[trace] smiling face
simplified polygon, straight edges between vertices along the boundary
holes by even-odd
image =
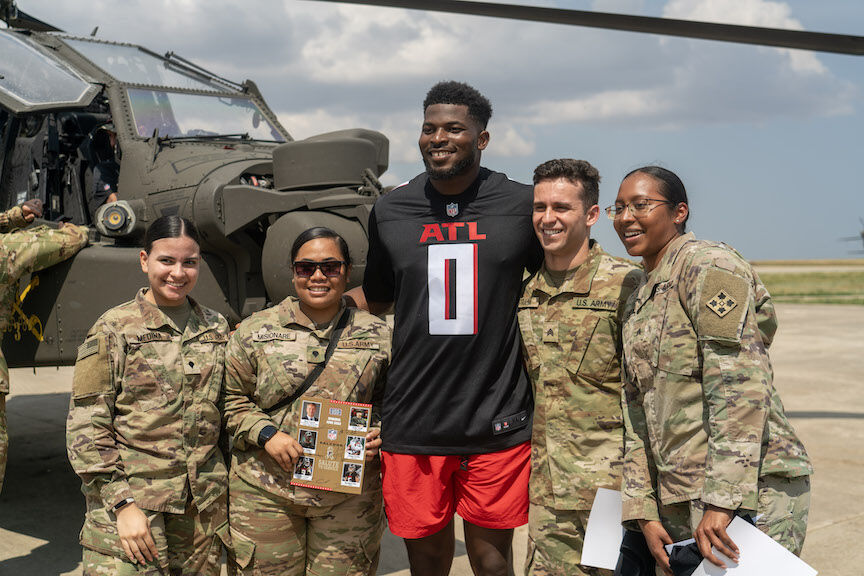
[[[294,273],[293,282],[300,304],[301,310],[314,322],[319,324],[329,321],[335,316],[339,309],[342,296],[346,288],[348,277],[350,273],[350,266],[342,265],[340,275],[336,277],[325,276],[320,267],[316,268],[311,277],[301,277]],[[336,240],[332,238],[317,238],[307,242],[300,247],[295,256],[295,262],[311,262],[344,261],[345,259]]]
[[[447,180],[468,173],[473,169],[479,169],[481,151],[488,145],[489,135],[469,114],[467,106],[451,104],[434,104],[428,106],[424,113],[424,122],[418,143],[428,176],[434,180]]]
[[[625,210],[616,217],[613,225],[629,255],[642,257],[647,272],[653,270],[665,252],[668,244],[680,235],[679,225],[686,220],[688,213],[688,206],[683,202],[673,206],[657,202],[655,206],[645,215],[638,218],[634,217],[629,209]],[[616,205],[621,206],[644,200],[667,201],[661,190],[661,182],[647,174],[638,172],[626,178],[622,183],[615,201]]]
[[[199,274],[200,251],[198,244],[186,235],[174,238],[163,238],[153,242],[149,254],[145,251],[140,251],[140,262],[142,270],[147,274],[150,288],[146,295],[147,300],[159,306],[178,306],[183,304],[187,296],[195,286]]]
[[[544,180],[537,183],[534,188],[533,214],[532,219],[534,230],[544,250],[547,269],[555,271],[567,270],[576,267],[587,259],[589,245],[590,229],[598,220],[599,208],[596,204],[586,208],[583,204],[583,186],[581,182],[575,184],[565,178],[550,180]]]

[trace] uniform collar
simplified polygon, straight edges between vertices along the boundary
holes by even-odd
[[[574,269],[567,271],[565,280],[559,285],[551,282],[550,273],[546,268],[545,263],[530,281],[527,287],[529,293],[540,291],[551,297],[561,293],[590,294],[592,282],[598,270],[601,256],[605,253],[598,243],[592,239],[589,245],[589,252],[586,261]]]
[[[280,325],[287,327],[292,324],[302,327],[317,334],[320,338],[328,338],[338,320],[346,310],[346,305],[344,299],[341,300],[339,309],[337,313],[329,324],[323,328],[316,327],[315,323],[306,316],[300,308],[299,299],[294,296],[289,296],[282,301],[278,306],[278,316]]]
[[[697,240],[692,232],[680,236],[671,242],[656,268],[646,275],[644,282],[638,290],[636,299],[634,305],[634,309],[638,311],[646,301],[651,298],[654,293],[655,286],[668,281],[671,279],[674,266],[677,258],[684,246]]]
[[[148,301],[144,296],[150,288],[141,288],[136,295],[135,300],[138,305],[146,327],[150,330],[158,330],[166,326],[175,332],[179,332],[171,320],[154,304]],[[186,341],[214,328],[214,326],[206,322],[203,310],[199,304],[192,298],[187,296],[192,309],[190,316],[183,334]]]
[[[678,255],[683,247],[687,244],[696,240],[695,235],[691,232],[678,237],[670,243],[658,266],[647,275],[647,284],[652,285],[658,284],[666,281],[670,279],[674,265]]]

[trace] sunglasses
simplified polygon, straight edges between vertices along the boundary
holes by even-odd
[[[339,277],[342,272],[342,266],[346,264],[344,261],[336,260],[330,260],[321,262],[311,261],[294,261],[293,266],[294,274],[299,277],[308,278],[314,275],[316,269],[320,269],[324,276],[329,277]]]

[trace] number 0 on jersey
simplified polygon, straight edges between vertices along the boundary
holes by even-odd
[[[461,244],[436,244],[428,246],[429,335],[469,335],[476,334],[478,329],[477,304],[478,287],[477,283],[478,257],[478,245],[471,243]]]

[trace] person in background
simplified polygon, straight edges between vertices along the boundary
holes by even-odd
[[[118,200],[118,187],[120,164],[117,158],[118,153],[117,136],[113,123],[108,123],[98,129],[93,137],[91,148],[94,157],[93,176],[93,186],[87,195],[87,203],[91,218],[95,218],[96,213],[101,206]]]
[[[46,226],[26,228],[36,218],[42,216],[42,202],[35,198],[0,214],[0,336],[11,327],[19,292],[19,279],[54,265],[72,257],[88,243],[88,232],[86,227],[61,223],[56,229]],[[0,352],[0,491],[2,487],[8,455],[8,434],[6,414],[6,396],[10,392],[8,366],[1,350]],[[26,320],[22,318],[21,322],[26,324]]]

